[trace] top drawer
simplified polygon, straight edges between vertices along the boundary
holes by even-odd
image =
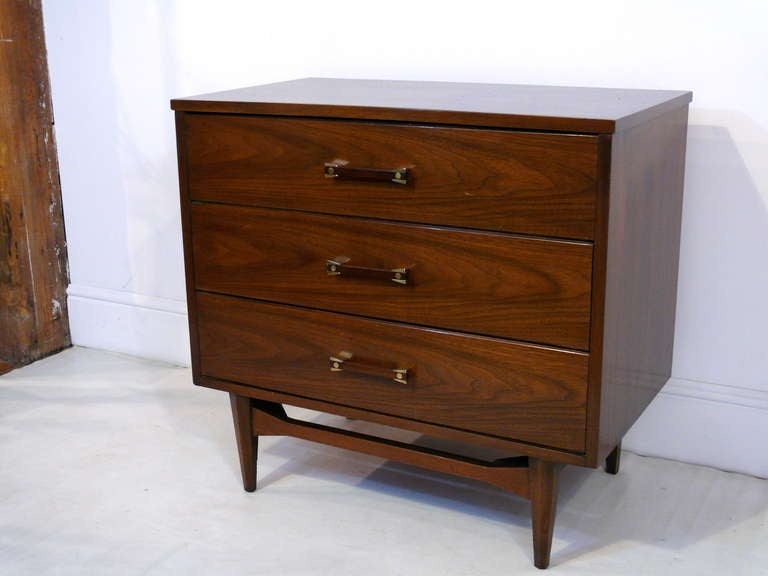
[[[189,190],[191,199],[370,217],[567,238],[592,239],[596,188],[597,138],[592,136],[340,121],[196,114],[186,114],[185,127]],[[325,163],[337,163],[352,168],[391,170],[408,168],[408,183],[324,177]]]

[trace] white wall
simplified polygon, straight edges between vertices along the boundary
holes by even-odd
[[[188,357],[173,125],[168,100],[173,97],[308,76],[557,84],[694,90],[690,120],[676,340],[673,379],[626,439],[626,446],[637,451],[768,476],[768,453],[763,444],[768,435],[768,178],[768,4],[762,1],[660,1],[420,2],[284,2],[160,0],[47,0],[44,5],[71,270],[70,309],[74,343],[185,363]]]

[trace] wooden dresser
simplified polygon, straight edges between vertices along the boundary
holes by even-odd
[[[195,384],[229,391],[245,490],[255,490],[258,435],[289,435],[488,482],[531,500],[535,566],[545,568],[549,562],[560,465],[569,464],[618,470],[622,437],[668,379],[671,366],[689,92],[360,80],[304,79],[171,101],[176,117],[192,361]],[[492,462],[291,418],[282,405],[303,407],[493,449],[506,456]]]

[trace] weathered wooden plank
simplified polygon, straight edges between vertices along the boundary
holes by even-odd
[[[0,361],[13,365],[24,364],[70,345],[70,341],[65,292],[68,281],[67,259],[56,148],[54,135],[41,4],[39,0],[6,0],[0,3],[0,151]]]

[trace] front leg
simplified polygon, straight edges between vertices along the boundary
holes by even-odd
[[[544,569],[549,566],[557,497],[557,482],[560,465],[532,458],[529,461],[529,480],[532,511],[532,523],[534,554],[534,564],[537,568]]]
[[[257,459],[258,437],[253,435],[252,410],[252,400],[247,397],[238,395],[230,392],[230,400],[234,424],[244,490],[252,493],[256,488],[256,465]]]
[[[607,473],[614,475],[618,473],[620,465],[621,447],[621,442],[619,442],[614,449],[608,456],[605,461],[605,469]]]

